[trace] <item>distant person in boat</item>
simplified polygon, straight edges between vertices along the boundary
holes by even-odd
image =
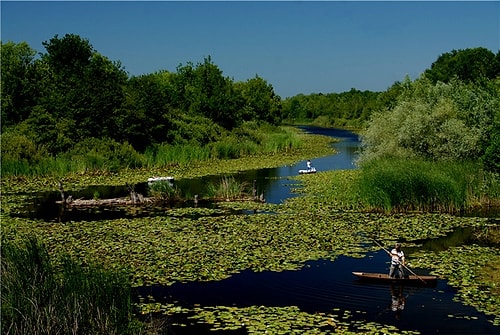
[[[404,253],[401,249],[401,245],[400,243],[396,243],[395,247],[391,252],[391,264],[389,274],[390,277],[395,278],[395,277],[399,278],[403,278],[404,274],[403,269],[404,264],[405,266],[405,257]]]
[[[308,160],[307,163],[307,170],[310,171],[312,167],[312,164],[310,160]]]

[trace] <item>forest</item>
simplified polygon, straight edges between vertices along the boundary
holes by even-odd
[[[188,152],[188,157],[176,159],[233,158],[254,153],[266,145],[269,151],[284,150],[294,145],[294,138],[278,127],[283,124],[311,124],[329,127],[343,127],[366,131],[363,138],[368,148],[363,158],[384,156],[389,153],[405,157],[419,156],[428,159],[464,159],[481,160],[487,169],[498,172],[500,164],[499,96],[500,88],[500,55],[484,48],[456,50],[442,54],[420,77],[413,81],[409,78],[396,82],[384,92],[360,91],[354,88],[347,92],[300,95],[284,99],[274,93],[273,86],[258,75],[244,82],[237,82],[223,75],[223,71],[208,57],[199,63],[180,64],[174,73],[165,70],[139,76],[129,76],[119,61],[112,61],[94,49],[88,40],[73,34],[55,36],[42,44],[47,52],[38,54],[26,43],[2,42],[1,47],[1,112],[2,174],[46,174],[53,170],[67,171],[95,169],[115,170],[176,162],[172,152]]]

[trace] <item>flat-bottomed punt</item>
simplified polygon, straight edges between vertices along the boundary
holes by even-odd
[[[420,276],[412,275],[406,275],[402,278],[393,278],[386,274],[377,273],[355,272],[351,272],[361,280],[379,282],[396,283],[400,284],[419,285],[435,285],[437,281],[437,276],[424,275]]]

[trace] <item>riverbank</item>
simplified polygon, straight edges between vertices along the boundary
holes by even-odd
[[[396,239],[404,242],[405,248],[420,245],[420,241],[444,236],[460,227],[474,227],[479,232],[499,230],[497,224],[484,218],[455,216],[432,213],[412,213],[392,215],[360,212],[349,191],[358,171],[332,171],[295,177],[302,183],[301,195],[278,205],[249,203],[225,203],[215,208],[184,208],[170,209],[160,216],[142,218],[56,223],[10,217],[8,213],[16,210],[14,205],[4,212],[4,204],[20,205],[11,201],[14,197],[22,202],[26,194],[2,194],[2,237],[15,240],[35,233],[46,245],[56,261],[63,255],[88,263],[97,262],[114,271],[130,273],[133,286],[162,285],[167,287],[176,283],[220,281],[242,271],[269,272],[296,271],[302,269],[307,261],[323,259],[333,261],[342,256],[363,257],[378,248],[367,237],[373,237],[389,246]],[[450,282],[458,292],[457,296],[463,303],[471,305],[493,316],[498,325],[500,301],[495,270],[500,261],[499,249],[491,233],[485,234],[486,244],[475,238],[471,246],[453,246],[441,251],[423,251],[410,257],[410,266],[429,269]],[[315,334],[338,332],[349,334],[351,327],[358,327],[353,333],[384,331],[389,334],[401,334],[400,330],[370,322],[349,324],[349,311],[343,315],[320,315],[286,307],[236,308],[224,305],[214,309],[200,307],[187,311],[177,304],[167,305],[157,304],[153,301],[145,301],[144,311],[159,311],[166,314],[193,313],[216,327],[236,327],[234,320],[248,319],[256,333],[265,330],[261,325],[270,325],[271,329],[292,330],[330,322],[329,328],[315,330]],[[291,155],[278,155],[267,159],[256,157],[233,161],[220,161],[216,166],[176,167],[163,171],[169,175],[176,173],[183,176],[208,175],[215,171],[238,171],[244,167],[257,166],[271,166],[313,157],[310,150],[315,153],[331,151],[331,139],[308,135],[310,148]],[[136,171],[127,176],[97,176],[78,182],[78,176],[73,176],[72,189],[92,184],[101,179],[110,184],[136,180],[144,181],[149,171]],[[37,179],[23,185],[49,187]],[[442,259],[437,265],[426,264],[434,259]],[[12,184],[10,193],[17,188]],[[491,271],[484,264],[492,265]],[[399,228],[395,234],[394,227]]]
[[[336,141],[330,137],[325,136],[306,134],[300,130],[296,130],[300,140],[300,145],[296,148],[272,154],[261,154],[234,159],[215,159],[208,161],[194,161],[189,163],[171,164],[158,168],[125,169],[117,173],[98,171],[88,171],[80,173],[69,173],[57,177],[51,176],[7,176],[1,178],[1,186],[4,194],[23,192],[37,192],[58,189],[59,180],[63,181],[66,190],[78,189],[92,185],[117,185],[134,184],[146,181],[151,176],[171,176],[177,179],[201,177],[209,175],[226,174],[247,170],[276,167],[295,163],[301,160],[328,155],[334,153],[331,144]]]

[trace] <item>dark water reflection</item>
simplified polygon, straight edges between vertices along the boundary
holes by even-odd
[[[382,251],[368,254],[365,258],[340,257],[333,262],[324,260],[307,262],[301,271],[292,271],[276,272],[266,271],[257,273],[247,270],[219,282],[201,282],[179,283],[169,287],[141,287],[136,292],[142,296],[152,295],[160,303],[175,303],[186,307],[201,306],[232,306],[236,307],[263,306],[274,307],[297,306],[302,311],[312,313],[321,312],[342,315],[343,311],[351,311],[352,319],[397,326],[400,330],[417,330],[424,334],[498,334],[500,329],[488,322],[488,317],[472,308],[453,301],[455,293],[443,280],[438,280],[436,287],[408,286],[392,286],[388,284],[373,284],[360,281],[352,275],[351,271],[386,272],[388,266],[386,254]],[[394,294],[400,294],[405,300],[404,308],[394,311],[392,307]],[[193,329],[174,328],[174,334],[189,334]],[[206,328],[197,328],[197,334],[219,334]]]
[[[77,221],[105,220],[123,218],[142,217],[158,215],[166,215],[164,210],[155,211],[154,209],[124,208],[75,209],[63,211],[56,201],[61,200],[59,192],[45,192],[35,194],[19,216],[58,222]],[[262,195],[267,203],[279,204],[289,198],[298,196],[290,190],[298,186],[296,182],[292,181],[289,177],[298,175],[298,170],[306,168],[306,159],[295,164],[280,167],[249,170],[225,176],[233,177],[236,181],[246,183],[250,189],[255,188],[258,196]],[[340,129],[329,129],[313,127],[301,127],[304,131],[336,138],[341,141],[334,144],[337,154],[316,158],[311,157],[314,167],[319,171],[342,169],[355,169],[353,162],[360,144],[358,136],[351,132]],[[217,175],[198,178],[176,180],[175,185],[181,192],[182,198],[193,199],[195,195],[204,195],[207,191],[207,185],[211,184],[218,185],[223,176]],[[82,190],[70,192],[73,198],[92,199],[96,197],[100,199],[105,199],[125,197],[129,195],[128,186],[103,186],[99,185],[88,187]],[[144,182],[133,186],[135,191],[144,195],[148,196],[148,184]],[[192,206],[192,201],[176,204],[176,206]],[[202,206],[214,207],[217,205],[209,203]]]
[[[218,305],[243,307],[256,305],[275,306],[298,306],[302,311],[331,313],[334,308],[360,312],[352,314],[355,319],[394,325],[403,330],[417,330],[424,334],[500,334],[500,328],[492,326],[485,315],[452,300],[456,293],[444,281],[439,280],[436,287],[403,287],[402,295],[406,298],[405,308],[397,314],[391,309],[393,291],[389,285],[369,284],[360,282],[350,273],[354,271],[375,272],[387,271],[387,260],[382,251],[360,259],[340,256],[335,262],[322,260],[307,262],[302,270],[297,271],[273,272],[268,271],[257,273],[247,270],[221,281],[213,282],[176,284],[169,287],[139,287],[137,293],[143,296],[151,295],[159,302],[178,302],[185,306],[214,306]],[[61,208],[54,203],[60,196],[58,192],[36,194],[23,215],[51,221],[63,221],[96,220],[155,215],[167,215],[161,211],[157,212],[123,209],[108,209],[61,212]],[[297,186],[289,177],[297,175],[299,169],[306,168],[306,160],[293,165],[275,168],[246,171],[231,175],[237,180],[255,184],[258,194],[263,194],[267,202],[278,204],[293,196],[290,189]],[[318,171],[355,168],[354,161],[360,143],[356,134],[343,130],[303,127],[305,131],[339,138],[341,142],[334,144],[338,154],[317,158],[310,158]],[[128,187],[93,186],[72,194],[74,198],[92,199],[96,195],[102,198],[124,197],[128,195]],[[468,243],[470,231],[458,229],[447,237],[429,241],[421,241],[425,249],[442,250],[451,246]],[[174,183],[189,197],[205,193],[204,187],[211,182],[217,184],[222,176],[209,176],[203,178],[178,180]],[[217,334],[200,325],[186,328],[175,328],[172,334]],[[147,182],[135,185],[136,192],[147,194],[148,190]],[[407,249],[409,256],[414,250]]]

